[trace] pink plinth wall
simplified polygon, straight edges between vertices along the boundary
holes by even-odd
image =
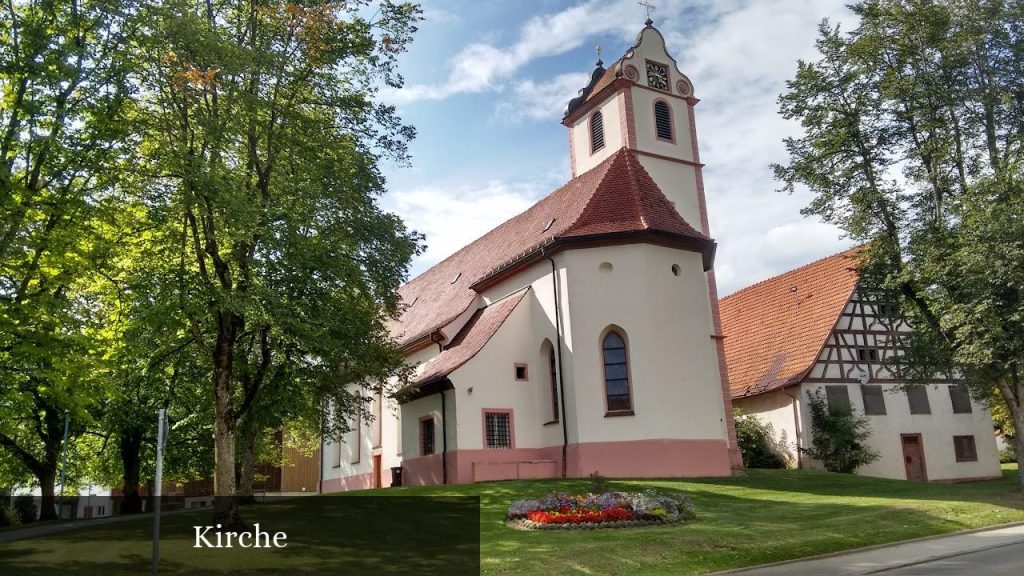
[[[723,440],[697,440],[658,439],[638,441],[598,442],[569,445],[567,477],[585,477],[596,472],[607,477],[672,477],[727,476],[731,474],[731,460],[727,443]],[[447,453],[448,484],[460,484],[500,480],[552,478],[561,477],[561,446],[533,449],[481,450],[458,450]],[[437,485],[444,483],[441,454],[403,460],[403,484],[408,486]],[[365,474],[346,478],[323,481],[323,492],[369,488],[372,483],[371,474]]]

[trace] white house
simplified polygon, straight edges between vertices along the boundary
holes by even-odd
[[[513,217],[400,288],[405,308],[391,332],[418,370],[416,378],[397,398],[374,399],[372,423],[358,426],[343,443],[324,443],[321,487],[324,492],[389,485],[392,467],[402,467],[404,484],[466,483],[487,480],[568,476],[655,477],[727,475],[741,464],[733,430],[713,266],[715,247],[708,226],[694,118],[694,88],[667,52],[662,34],[649,21],[626,54],[606,69],[599,60],[589,83],[567,107],[562,124],[568,129],[572,179],[523,213]]]
[[[930,384],[907,388],[884,361],[900,353],[900,335],[912,330],[886,303],[871,302],[858,290],[855,249],[807,265],[746,288],[720,300],[733,404],[749,414],[757,415],[772,425],[779,453],[800,467],[818,467],[796,449],[812,445],[808,392],[822,389],[830,405],[850,406],[869,418],[872,433],[868,445],[880,453],[879,460],[856,471],[862,475],[909,480],[962,481],[999,477],[1000,471],[991,416],[987,408],[976,402],[950,378],[937,376]]]

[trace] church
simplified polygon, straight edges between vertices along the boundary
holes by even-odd
[[[606,69],[599,59],[588,84],[567,105],[562,123],[567,128],[572,177],[568,183],[402,286],[403,311],[390,330],[417,374],[393,397],[374,398],[370,422],[359,422],[342,442],[323,443],[321,491],[326,492],[386,486],[462,483],[510,479],[603,476],[614,477],[725,476],[743,465],[736,444],[714,272],[715,243],[709,230],[696,128],[694,87],[667,51],[664,39],[649,18],[630,49]]]

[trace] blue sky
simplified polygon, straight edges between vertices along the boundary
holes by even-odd
[[[595,63],[594,45],[601,44],[603,60],[611,63],[625,52],[643,26],[644,10],[635,0],[533,1],[423,0],[425,20],[401,66],[407,86],[382,93],[383,100],[397,105],[404,120],[417,126],[410,167],[385,166],[389,190],[382,203],[386,209],[399,213],[411,227],[427,235],[428,250],[412,264],[414,276],[515,214],[522,211],[569,179],[567,132],[560,122],[563,106],[584,84]],[[810,193],[779,194],[768,165],[786,159],[782,138],[797,133],[798,126],[778,117],[776,99],[795,72],[797,59],[814,59],[813,43],[822,17],[847,25],[853,22],[843,0],[656,0],[652,17],[682,69],[692,80],[697,98],[696,120],[712,234],[719,244],[716,265],[721,295],[852,245],[837,229],[799,214],[810,198]]]

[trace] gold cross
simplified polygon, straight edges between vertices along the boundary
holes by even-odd
[[[641,2],[637,3],[645,8],[646,12],[647,19],[650,19],[650,12],[656,8],[654,5],[646,1]]]

